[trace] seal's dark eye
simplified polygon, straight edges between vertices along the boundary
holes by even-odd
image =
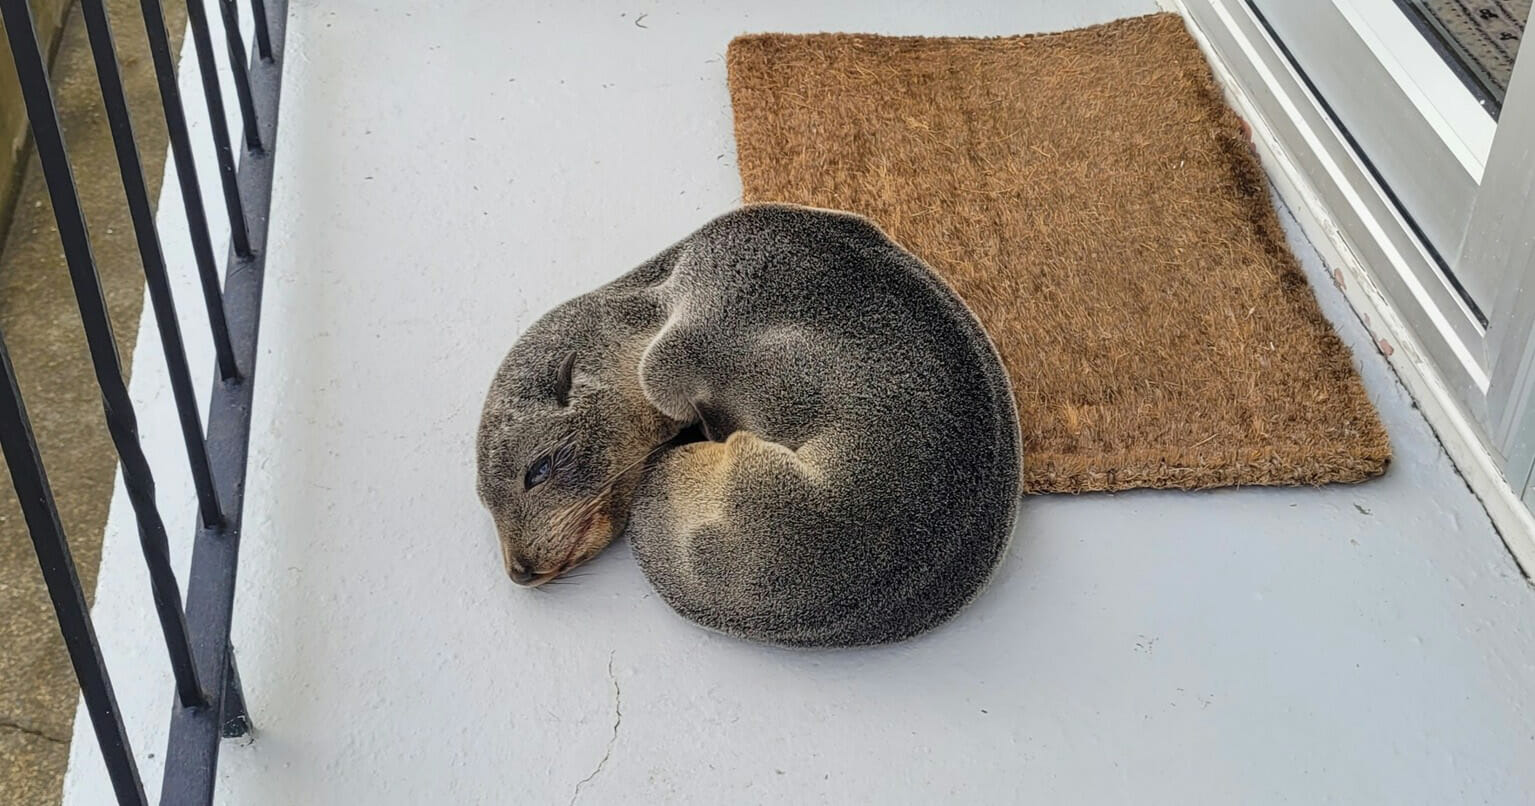
[[[530,489],[546,481],[551,474],[552,466],[550,457],[546,456],[535,461],[528,469],[525,476],[525,489]]]

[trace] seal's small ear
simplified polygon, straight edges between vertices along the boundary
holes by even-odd
[[[576,352],[571,352],[562,360],[557,369],[556,374],[554,392],[557,403],[562,407],[569,406],[569,393],[572,386],[572,379],[573,367],[576,357]]]

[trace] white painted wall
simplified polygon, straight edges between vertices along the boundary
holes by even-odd
[[[920,640],[884,649],[812,653],[769,650],[704,633],[673,615],[654,597],[622,544],[600,557],[578,584],[539,592],[516,589],[503,574],[490,523],[474,498],[472,440],[481,399],[497,361],[522,328],[547,307],[623,272],[739,199],[722,53],[732,34],[766,30],[989,34],[1059,29],[1152,10],[1152,2],[830,5],[795,0],[764,8],[702,2],[655,5],[460,2],[410,16],[397,6],[305,0],[293,8],[235,638],[257,735],[223,748],[221,804],[1061,802],[1076,803],[1524,803],[1535,789],[1535,595],[1305,242],[1295,243],[1391,432],[1397,458],[1387,478],[1356,487],[1036,497],[1022,501],[1016,541],[993,586],[952,624]],[[157,793],[172,691],[125,498],[117,497],[109,524],[95,618],[152,797]],[[161,358],[138,350],[132,384],[174,535],[190,537],[192,505]],[[69,804],[102,804],[109,792],[83,712],[66,787]],[[165,241],[182,246],[173,182],[166,185]],[[192,333],[200,324],[191,277],[180,294]]]

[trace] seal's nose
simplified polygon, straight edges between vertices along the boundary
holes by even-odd
[[[512,569],[508,569],[509,575],[513,582],[519,585],[528,585],[536,579],[536,575],[530,572]]]

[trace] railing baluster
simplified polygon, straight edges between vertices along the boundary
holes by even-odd
[[[247,258],[252,254],[243,203],[236,177],[236,166],[231,145],[217,68],[213,53],[208,20],[201,0],[188,0],[186,7],[209,114],[209,120],[215,144],[222,187],[231,227],[231,243],[237,255]]]
[[[247,149],[256,154],[264,152],[251,95],[245,46],[239,31],[239,12],[234,0],[218,0],[221,12],[237,98],[244,127],[244,133]]]
[[[253,15],[253,23],[257,45],[257,53],[263,61],[272,61],[272,52],[269,25],[267,21],[267,14],[264,0],[251,0]]]
[[[193,660],[179,590],[171,567],[165,526],[156,507],[152,474],[138,440],[137,422],[123,378],[106,305],[90,246],[87,229],[60,128],[44,62],[36,41],[26,0],[0,0],[37,152],[51,200],[98,384],[101,390],[108,429],[118,453],[124,484],[135,514],[155,602],[183,706],[199,706],[207,702]]]
[[[0,381],[0,442],[57,618],[117,799],[122,804],[147,804],[146,798],[84,596],[8,354],[0,336],[0,364],[4,377]],[[6,28],[20,27],[12,17],[18,4],[25,12],[25,0],[5,0],[4,7]]]
[[[215,348],[220,376],[226,382],[238,378],[239,372],[231,343],[219,277],[200,188],[177,77],[159,0],[142,0],[141,9],[160,92],[175,169],[177,175]]]
[[[162,806],[213,802],[221,738],[247,734],[251,725],[230,638],[250,441],[255,369],[273,177],[270,149],[276,142],[288,0],[255,0],[257,54],[247,65],[235,0],[220,0],[250,148],[235,165],[207,20],[200,0],[189,0],[188,10],[231,226],[230,255],[221,278],[215,267],[212,244],[160,0],[140,0],[219,367],[203,434],[164,254],[124,91],[104,0],[80,0],[124,188],[167,364],[202,516],[194,537],[185,607],[171,564],[165,526],[156,505],[154,479],[142,446],[71,166],[27,0],[0,0],[0,17],[9,38],[39,161],[43,170],[105,414],[133,514],[175,680],[178,707],[172,710],[160,797]],[[145,805],[145,794],[56,509],[4,341],[0,337],[0,442],[118,802]],[[247,220],[244,205],[248,196],[253,218]]]
[[[202,425],[160,242],[136,144],[107,14],[102,0],[80,0],[129,209],[157,324],[168,367],[175,402],[202,518],[205,524],[214,525],[222,521],[203,435]]]

